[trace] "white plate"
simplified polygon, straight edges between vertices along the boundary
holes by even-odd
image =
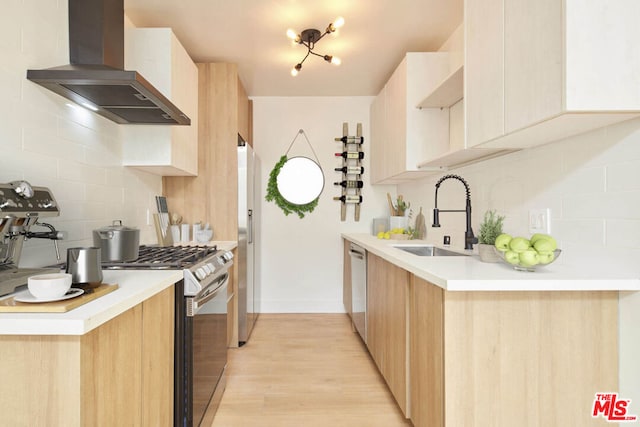
[[[62,297],[54,298],[40,299],[35,297],[27,290],[20,293],[14,296],[14,300],[19,302],[30,303],[39,303],[60,301],[69,299],[74,298],[84,293],[84,289],[72,288]]]

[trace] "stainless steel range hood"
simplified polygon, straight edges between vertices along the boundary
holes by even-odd
[[[70,65],[38,70],[27,70],[27,79],[39,84],[115,122],[123,124],[153,124],[190,125],[190,119],[137,72],[124,70],[124,11],[123,0],[69,0],[69,31]]]

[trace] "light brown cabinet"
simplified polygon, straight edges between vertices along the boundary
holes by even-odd
[[[411,417],[414,426],[558,426],[573,425],[588,426],[607,425],[606,419],[592,419],[591,410],[594,397],[600,390],[618,390],[617,292],[580,291],[562,292],[450,292],[414,276],[411,281],[409,297],[409,324],[410,346],[409,358]]]
[[[0,414],[5,425],[90,426],[136,425],[147,426],[170,425],[173,419],[174,288],[170,287],[82,336],[0,336],[0,358],[3,362],[0,370],[3,380],[0,384]]]
[[[408,345],[407,334],[407,296],[410,276],[408,272],[390,263],[375,255],[368,253],[367,258],[367,346],[371,355],[403,413],[408,416],[407,394],[408,390],[407,363]]]
[[[618,390],[618,291],[447,291],[369,252],[367,271],[367,348],[403,413],[410,418],[415,427],[474,426],[601,426],[609,425],[603,418],[591,418],[594,395],[605,390]]]
[[[182,215],[185,223],[207,222],[213,227],[215,240],[237,240],[238,223],[237,198],[238,175],[237,150],[238,133],[249,132],[249,101],[239,80],[236,64],[222,63],[197,64],[199,77],[198,84],[199,91],[198,173],[198,177],[163,177],[163,191],[170,209]]]
[[[238,133],[249,145],[253,146],[252,123],[252,113],[251,115],[252,107],[251,102],[248,98],[246,91],[239,78],[237,80],[237,101],[238,111],[237,115],[238,119]]]

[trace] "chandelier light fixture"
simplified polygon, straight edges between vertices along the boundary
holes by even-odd
[[[315,44],[326,35],[335,32],[336,30],[344,25],[344,19],[341,17],[337,17],[334,21],[328,25],[324,33],[317,29],[306,29],[299,34],[297,34],[294,30],[290,29],[287,30],[287,36],[296,43],[304,45],[307,49],[307,53],[302,60],[293,67],[291,71],[291,76],[296,76],[302,68],[302,65],[309,55],[314,55],[322,58],[326,61],[335,65],[340,65],[342,61],[338,57],[330,55],[324,55],[314,52]]]

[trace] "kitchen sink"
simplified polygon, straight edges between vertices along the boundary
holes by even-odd
[[[414,245],[394,245],[393,247],[397,248],[404,251],[420,256],[467,256],[469,255],[444,249],[433,246],[427,245],[422,246]]]

